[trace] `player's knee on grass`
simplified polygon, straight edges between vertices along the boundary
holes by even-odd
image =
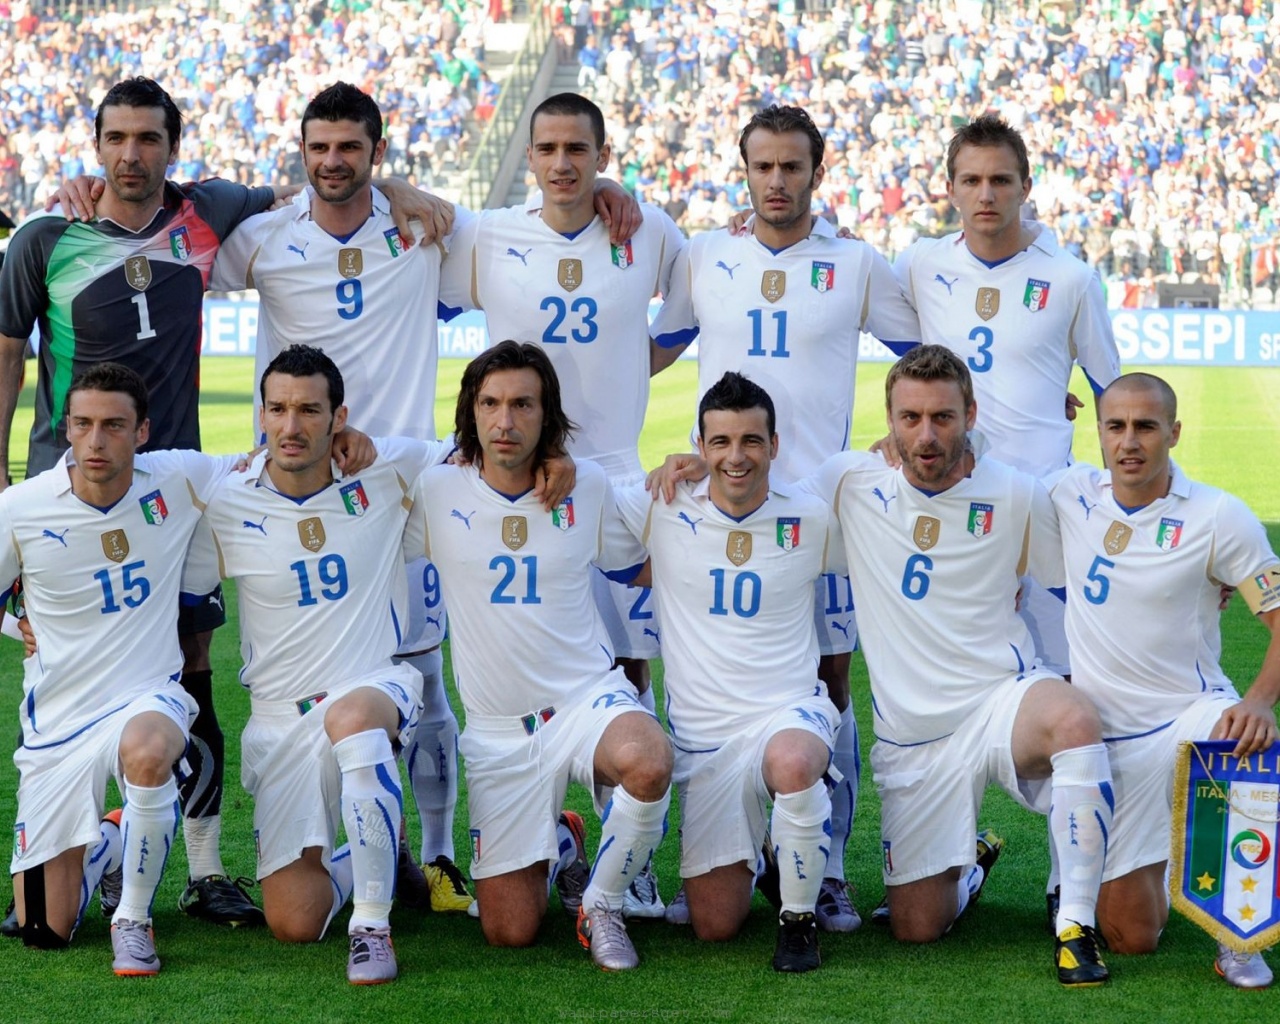
[[[74,928],[79,899],[79,876],[77,869],[82,871],[83,847],[61,853],[52,860],[15,875],[15,901],[24,945],[32,948],[55,951],[67,948]]]
[[[261,880],[263,910],[269,929],[278,941],[293,943],[307,943],[317,941],[323,934],[334,908],[334,888],[323,862],[320,849],[312,847],[305,850],[301,858]]]
[[[696,937],[701,941],[722,942],[731,940],[738,935],[749,913],[752,895],[752,872],[745,862],[714,869],[708,873],[684,880],[686,898],[690,913],[690,923]]]
[[[930,943],[938,940],[945,934],[957,916],[956,888],[960,872],[958,868],[905,885],[888,887],[887,894],[892,934],[897,941],[909,943]]]
[[[142,787],[155,787],[165,784],[173,774],[173,764],[181,757],[186,746],[186,738],[170,718],[157,712],[146,712],[136,716],[127,723],[122,733],[119,746],[119,756],[125,779],[131,784]]]
[[[487,944],[498,947],[526,947],[535,943],[547,906],[547,863],[543,863],[495,877],[476,879],[476,897],[479,902],[481,927]]]
[[[1163,862],[1156,865],[1149,865],[1106,883],[1101,888],[1097,907],[1099,927],[1110,949],[1120,954],[1141,954],[1155,951],[1169,915],[1168,899],[1164,886],[1165,866]]]

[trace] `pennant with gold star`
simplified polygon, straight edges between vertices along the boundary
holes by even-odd
[[[1173,906],[1228,947],[1247,953],[1259,952],[1280,942],[1280,895],[1277,884],[1277,843],[1280,838],[1280,742],[1254,756],[1232,757],[1235,741],[1181,742],[1176,760],[1171,838],[1170,883]]]

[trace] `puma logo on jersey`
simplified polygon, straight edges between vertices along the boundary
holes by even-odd
[[[69,530],[69,528],[63,530],[60,534],[46,528],[42,533],[42,537],[52,539],[58,541],[64,548],[68,547],[65,537]]]
[[[424,622],[429,623],[439,629],[441,625],[439,618],[428,615],[424,615]]]
[[[208,602],[220,610],[224,610],[222,596],[220,592],[216,591],[208,595]]]
[[[696,536],[697,530],[696,531],[697,524],[704,520],[700,518],[696,520],[691,519],[686,512],[680,512],[678,515],[678,519],[686,523],[691,529],[694,535]]]
[[[889,503],[897,497],[897,494],[886,497],[879,487],[873,489],[873,493],[882,503],[884,507],[884,511],[887,515],[889,508]]]
[[[527,267],[527,256],[533,250],[531,248],[522,253],[510,247],[506,251],[506,255],[513,256],[519,259],[523,265]]]
[[[848,640],[849,622],[848,619],[843,623],[832,619],[830,624],[833,629],[837,630]]]
[[[100,261],[96,259],[92,260],[77,255],[74,260],[75,264],[80,266],[92,273]]]
[[[1087,522],[1088,520],[1092,509],[1098,507],[1097,505],[1088,503],[1084,495],[1080,494],[1077,499],[1084,510]]]
[[[306,243],[301,249],[296,246],[291,244],[286,247],[286,251],[297,253],[301,257],[304,262],[307,260],[306,249],[309,248],[310,243]]]
[[[731,267],[723,261],[717,261],[716,267],[725,271],[729,276],[732,281],[734,272],[741,264],[735,264]]]
[[[935,279],[934,280],[944,285],[947,289],[949,296],[952,294],[952,286],[959,280],[958,276],[950,281],[946,280],[940,273],[935,275]]]
[[[656,641],[661,642],[659,633],[652,629],[645,627],[642,632],[642,636],[652,636]]]
[[[470,519],[475,514],[475,510],[471,513],[465,515],[455,508],[451,512],[451,516],[460,520],[463,521],[469,532],[471,528]]]
[[[261,522],[257,523],[247,520],[242,521],[243,528],[257,530],[265,537],[267,534],[265,528],[265,521],[268,516],[264,515]]]

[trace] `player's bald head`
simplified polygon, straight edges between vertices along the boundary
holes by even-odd
[[[1165,380],[1152,374],[1141,372],[1133,372],[1119,377],[1104,389],[1099,399],[1099,418],[1104,419],[1103,410],[1109,397],[1121,394],[1144,392],[1155,394],[1169,426],[1177,421],[1177,400],[1175,392]]]

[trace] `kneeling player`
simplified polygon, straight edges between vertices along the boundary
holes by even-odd
[[[142,378],[125,367],[108,363],[92,367],[72,382],[67,397],[68,451],[55,467],[0,494],[0,576],[8,586],[20,573],[30,623],[42,646],[24,662],[23,745],[14,758],[20,773],[13,870],[18,918],[26,944],[49,949],[66,947],[96,886],[102,880],[104,911],[117,900],[112,916],[113,970],[120,975],[152,975],[160,970],[151,927],[151,906],[174,838],[178,796],[173,767],[185,748],[196,705],[177,682],[183,663],[175,629],[181,567],[206,499],[239,457],[216,458],[182,450],[134,454],[149,436],[148,397]],[[123,816],[100,822],[107,780],[115,776],[126,799]]]
[[[1273,707],[1280,696],[1280,564],[1259,521],[1237,498],[1187,478],[1169,456],[1181,433],[1173,390],[1160,378],[1136,372],[1117,379],[1100,396],[1098,426],[1107,471],[1080,464],[1065,471],[1050,487],[1062,533],[1068,592],[1066,625],[1073,663],[1073,683],[1094,701],[1101,715],[1114,778],[1116,807],[1099,901],[1099,926],[1113,951],[1135,954],[1155,950],[1169,910],[1165,879],[1168,860],[1174,760],[1180,740],[1236,739],[1235,757],[1246,757],[1269,746],[1277,737]],[[1220,666],[1219,584],[1235,585],[1271,633],[1270,646],[1254,683],[1241,700]],[[1235,987],[1258,988],[1271,984],[1272,973],[1260,954],[1242,954],[1220,944],[1216,971]]]
[[[252,715],[242,738],[242,781],[255,800],[255,832],[265,917],[276,938],[286,941],[317,941],[355,888],[347,976],[355,985],[387,982],[398,974],[388,921],[394,886],[402,797],[394,750],[415,728],[421,703],[421,676],[413,666],[392,664],[407,604],[401,553],[408,482],[451,449],[448,443],[390,439],[378,441],[378,461],[356,474],[336,475],[329,457],[333,434],[346,422],[342,379],[332,359],[316,349],[298,344],[273,359],[261,379],[261,425],[268,447],[244,476],[227,480],[210,501],[207,513],[222,576],[237,580],[244,666],[240,677],[252,697]],[[345,825],[350,847],[333,851],[339,820]]]
[[[778,450],[774,406],[764,389],[731,371],[705,393],[699,407],[699,448],[711,474],[707,483],[678,485],[672,504],[654,504],[642,487],[617,493],[627,527],[649,548],[653,564],[654,592],[663,635],[666,689],[682,815],[682,873],[692,926],[699,938],[718,942],[736,936],[749,912],[756,855],[766,834],[766,807],[772,799],[771,839],[779,867],[781,914],[773,965],[778,971],[804,972],[820,966],[815,909],[830,850],[831,799],[825,781],[839,715],[817,675],[818,645],[812,614],[813,583],[825,570],[829,551],[844,565],[829,506],[818,497],[770,483],[770,465]]]
[[[533,496],[534,470],[547,456],[563,453],[571,425],[563,412],[556,373],[541,347],[504,341],[475,359],[464,373],[457,407],[456,441],[469,466],[440,466],[425,472],[414,487],[415,505],[406,536],[407,556],[427,556],[438,566],[451,617],[454,656],[467,722],[460,746],[467,763],[473,873],[485,938],[496,946],[531,945],[547,905],[549,877],[556,878],[565,908],[576,915],[579,938],[600,967],[616,971],[639,965],[622,918],[623,896],[662,836],[672,764],[669,742],[614,660],[590,587],[595,568],[635,567],[645,556],[616,519],[605,473],[592,463],[580,464],[574,492],[548,514]],[[592,787],[604,828],[599,853],[587,881],[580,818],[569,812],[555,820],[570,780]]]

